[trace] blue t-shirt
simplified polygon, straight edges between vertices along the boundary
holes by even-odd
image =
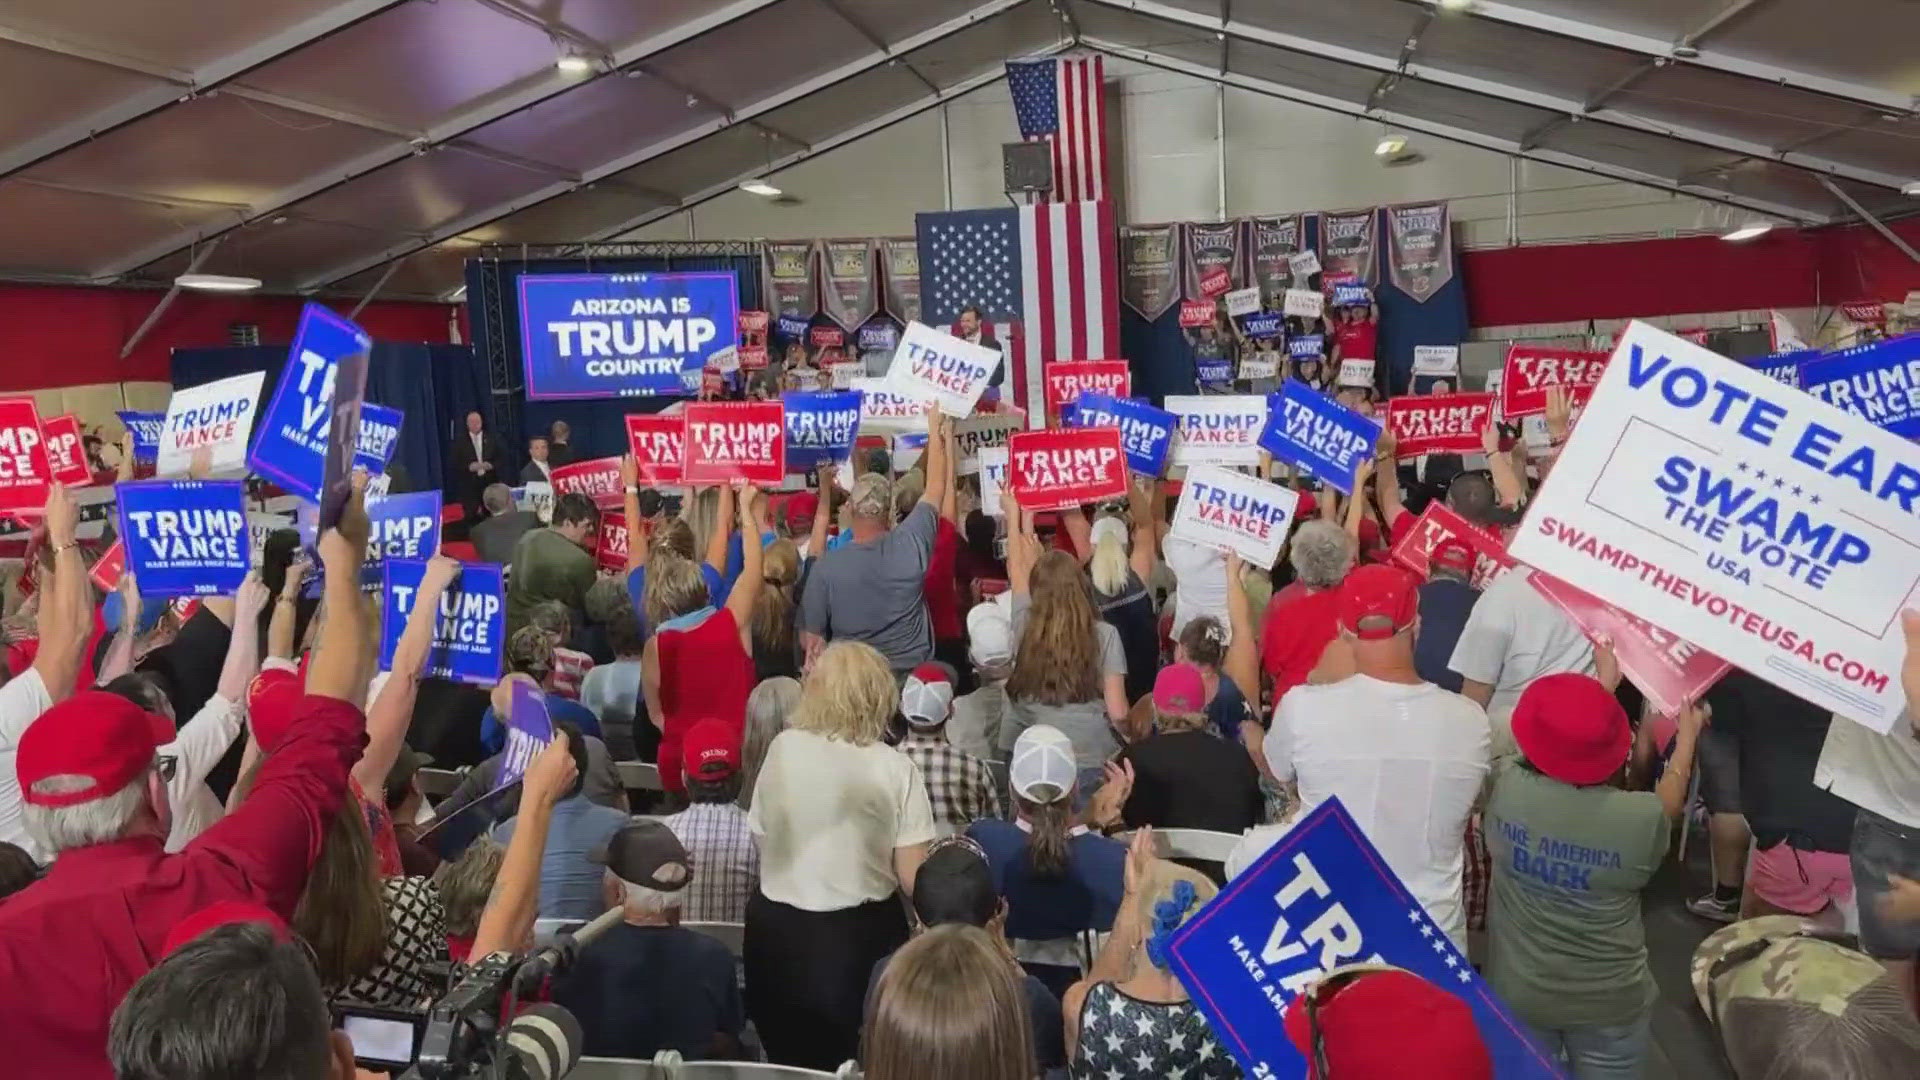
[[[1062,877],[1045,877],[1035,874],[1028,860],[1029,835],[1013,822],[987,818],[972,823],[966,832],[986,851],[998,893],[1008,902],[1006,934],[1015,940],[1051,940],[1071,937],[1086,929],[1109,931],[1124,894],[1124,869],[1128,848],[1116,841],[1079,829],[1069,840],[1068,868]]]
[[[722,602],[743,570],[744,555],[741,534],[736,530],[729,538],[725,562],[726,570],[722,578],[722,587],[715,592],[712,602],[717,605]],[[768,531],[763,533],[761,539],[763,550],[779,539],[777,532]]]
[[[584,1055],[649,1060],[660,1050],[676,1049],[685,1060],[698,1061],[712,1056],[716,1033],[738,1037],[747,1022],[732,954],[719,941],[683,927],[621,925],[612,927],[582,949],[572,967],[554,981],[553,999],[581,1022]]]
[[[1442,578],[1428,581],[1420,586],[1418,606],[1420,625],[1414,648],[1416,671],[1421,678],[1456,694],[1461,690],[1462,676],[1449,667],[1454,648],[1480,595],[1479,591],[1464,582]]]
[[[645,586],[645,566],[632,568],[628,576],[628,588],[630,601],[643,634],[650,635],[644,604]],[[702,560],[698,565],[707,586],[709,603],[717,606],[723,602],[728,594],[729,588],[723,576]]]
[[[603,845],[630,820],[624,811],[591,802],[584,794],[577,794],[554,804],[540,870],[538,917],[590,920],[607,911],[603,895],[604,867],[587,857]],[[494,827],[493,838],[504,846],[510,842],[518,820],[515,816]]]
[[[1224,674],[1219,677],[1216,693],[1206,708],[1207,716],[1221,736],[1231,743],[1238,745],[1242,742],[1241,724],[1248,719],[1257,719],[1249,708],[1245,697],[1235,682]]]
[[[573,723],[586,735],[601,737],[599,718],[589,709],[575,701],[549,694],[546,700],[549,717],[556,722],[565,721]],[[481,744],[489,756],[500,752],[504,748],[505,728],[490,705],[481,718],[480,733]]]

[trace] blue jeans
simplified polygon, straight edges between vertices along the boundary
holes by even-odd
[[[1556,1029],[1533,1029],[1537,1041],[1553,1057],[1564,1060],[1572,1080],[1639,1080],[1650,1043],[1650,1012],[1626,1024],[1609,1026],[1587,1025]]]

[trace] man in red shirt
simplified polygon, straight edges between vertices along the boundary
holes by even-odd
[[[1351,539],[1341,527],[1331,521],[1317,520],[1304,523],[1289,542],[1289,558],[1305,591],[1284,600],[1277,596],[1268,608],[1261,633],[1262,669],[1272,682],[1272,700],[1277,704],[1287,691],[1305,682],[1336,634],[1339,587],[1354,563],[1355,554]]]
[[[180,921],[220,901],[258,902],[290,922],[324,835],[345,797],[349,772],[367,744],[361,705],[370,674],[362,643],[371,637],[358,592],[358,569],[368,538],[368,522],[356,495],[338,526],[320,539],[328,614],[309,668],[300,719],[270,746],[252,791],[237,808],[175,855],[163,851],[172,816],[165,781],[177,764],[154,751],[173,738],[171,724],[117,695],[88,691],[46,711],[20,737],[15,765],[28,827],[57,858],[46,878],[0,903],[0,1045],[6,1046],[9,1076],[111,1080],[106,1050],[110,1014],[131,986],[164,955],[169,934]]]

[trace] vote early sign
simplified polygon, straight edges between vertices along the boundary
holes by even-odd
[[[1080,394],[1073,412],[1072,425],[1078,427],[1112,427],[1119,430],[1130,470],[1141,475],[1157,477],[1162,473],[1172,444],[1176,421],[1170,412],[1128,398],[1088,392]]]
[[[737,281],[733,273],[700,273],[523,275],[518,279],[521,323],[521,349],[528,397],[533,400],[685,394],[684,373],[700,371],[716,353],[735,346],[738,321]]]
[[[777,401],[691,403],[684,409],[687,429],[684,477],[688,484],[747,483],[776,488],[784,480],[786,431],[782,403]]]
[[[1258,444],[1277,460],[1303,468],[1345,494],[1351,494],[1354,474],[1359,464],[1370,455],[1382,429],[1379,422],[1345,407],[1302,383],[1289,380],[1271,399],[1268,420]]]
[[[252,566],[242,481],[180,481],[158,480],[116,484],[120,537],[126,551],[126,568],[136,575],[141,593],[148,596],[225,595],[237,590]]]
[[[0,398],[0,510],[38,510],[44,506],[51,477],[51,468],[34,399],[29,396]]]
[[[1224,552],[1238,554],[1250,564],[1269,570],[1277,559],[1299,501],[1297,494],[1281,486],[1218,466],[1200,466],[1189,470],[1182,487],[1170,534]]]
[[[1457,393],[1421,397],[1402,395],[1388,399],[1386,410],[1386,428],[1397,437],[1397,458],[1406,459],[1432,453],[1470,453],[1480,450],[1482,433],[1492,417],[1493,395],[1488,393]]]
[[[625,417],[629,448],[636,462],[637,481],[643,485],[656,488],[680,486],[683,482],[685,423],[684,415],[677,414],[630,414]]]
[[[1280,1020],[1289,1005],[1336,968],[1360,962],[1386,963],[1410,971],[1468,1003],[1493,1062],[1496,1080],[1558,1080],[1563,1074],[1524,1034],[1521,1026],[1393,873],[1338,799],[1330,799],[1303,817],[1277,843],[1174,932],[1169,948],[1172,970],[1247,1077],[1299,1080],[1307,1075],[1307,1063],[1287,1035]],[[1426,1076],[1417,1065],[1419,1047],[1410,1047],[1410,1078]]]
[[[441,597],[424,676],[490,686],[500,679],[506,620],[502,569],[497,565],[468,563]],[[395,650],[428,565],[425,561],[399,559],[386,562],[383,587],[385,611],[380,656],[381,668],[390,670]]]
[[[1920,513],[1920,447],[1840,409],[1667,333],[1637,322],[1628,328],[1574,431],[1510,547],[1513,556],[1815,703],[1884,733],[1896,723],[1904,699],[1898,675],[1905,651],[1898,616],[1920,593],[1920,550],[1914,521]]]
[[[894,355],[887,377],[889,388],[902,396],[935,403],[943,414],[954,417],[968,417],[1002,361],[998,350],[977,345],[915,321],[908,324]]]
[[[1010,467],[1008,477],[1012,492],[1021,507],[1029,511],[1055,510],[1122,496],[1127,494],[1128,472],[1119,432],[1111,427],[1024,432],[1012,436],[1009,442]]]

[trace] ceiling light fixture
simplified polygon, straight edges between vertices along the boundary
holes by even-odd
[[[779,196],[783,193],[781,189],[764,179],[755,178],[741,182],[738,186],[740,190],[756,195],[770,198]]]
[[[1464,11],[1471,7],[1473,0],[1438,0],[1438,6],[1444,10],[1457,11]]]
[[[259,278],[214,274],[196,273],[180,274],[174,281],[177,287],[207,291],[230,292],[241,292],[257,290],[263,285]]]
[[[1731,242],[1739,242],[1754,239],[1771,231],[1775,226],[1770,222],[1756,220],[1743,223],[1722,234],[1721,239]]]
[[[1382,157],[1387,157],[1399,154],[1406,149],[1407,141],[1404,136],[1396,135],[1389,135],[1381,138],[1374,149],[1374,155]]]
[[[577,76],[589,74],[593,69],[593,62],[590,57],[574,52],[564,52],[556,60],[556,69],[563,74],[571,76]]]
[[[1920,181],[1913,181],[1904,185],[1901,189],[1901,194],[1912,197],[1920,196]]]

